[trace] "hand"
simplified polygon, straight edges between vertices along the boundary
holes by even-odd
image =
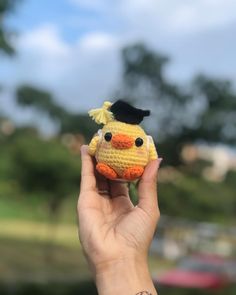
[[[156,294],[151,281],[147,265],[147,259],[148,251],[160,215],[158,207],[156,186],[157,173],[159,166],[159,160],[151,161],[147,166],[139,183],[138,190],[139,200],[138,205],[134,207],[130,199],[127,184],[121,182],[109,181],[99,175],[95,175],[93,161],[88,152],[87,146],[83,146],[81,150],[82,164],[82,172],[81,189],[78,203],[79,235],[82,246],[89,263],[97,284],[99,294],[109,294],[110,291],[105,291],[111,286],[112,294],[116,294],[114,288],[114,284],[120,289],[122,281],[127,280],[130,275],[132,280],[129,285],[136,281],[135,286],[130,286],[134,293],[130,294],[135,294],[143,290],[151,289],[152,294]],[[119,275],[121,281],[119,286]],[[129,294],[126,290],[124,294]]]

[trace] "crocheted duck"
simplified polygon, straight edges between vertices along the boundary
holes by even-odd
[[[97,159],[96,170],[105,177],[112,180],[121,179],[131,181],[139,178],[143,173],[145,167],[149,161],[159,158],[158,157],[155,146],[151,136],[145,134],[145,132],[139,125],[143,118],[150,115],[150,111],[138,109],[119,99],[117,102],[113,103],[105,101],[102,108],[89,111],[89,114],[97,124],[104,124],[103,128],[99,130],[92,139],[89,145],[89,154]]]

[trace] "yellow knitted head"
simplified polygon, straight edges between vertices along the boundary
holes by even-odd
[[[138,125],[134,125],[121,122],[115,120],[106,124],[102,129],[102,134],[101,142],[105,144],[107,148],[114,148],[120,150],[128,150],[132,153],[134,151],[139,151],[138,155],[142,155],[141,151],[143,152],[147,150],[147,136],[143,129]]]

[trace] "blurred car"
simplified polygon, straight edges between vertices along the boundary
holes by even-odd
[[[218,289],[229,284],[233,281],[234,276],[233,274],[236,268],[236,264],[234,261],[234,265],[232,268],[233,272],[229,272],[229,263],[233,265],[233,261],[228,261],[222,257],[206,255],[197,255],[182,259],[175,269],[169,271],[161,276],[156,280],[154,278],[154,282],[164,286],[176,287],[187,288],[210,289]]]

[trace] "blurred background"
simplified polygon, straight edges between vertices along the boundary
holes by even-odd
[[[104,100],[124,99],[138,107],[152,109],[152,116],[144,122],[145,129],[154,137],[159,154],[164,160],[159,175],[159,200],[162,216],[152,244],[149,261],[153,279],[160,294],[170,295],[185,294],[236,294],[236,59],[236,2],[232,0],[225,1],[199,0],[194,1],[182,0],[165,1],[147,0],[60,0],[56,1],[16,0],[0,0],[0,295],[61,294],[97,294],[77,239],[76,216],[76,205],[80,179],[80,145],[88,142],[98,127],[88,118],[87,111],[92,108],[101,106]],[[136,198],[134,184],[131,188],[132,197]]]

